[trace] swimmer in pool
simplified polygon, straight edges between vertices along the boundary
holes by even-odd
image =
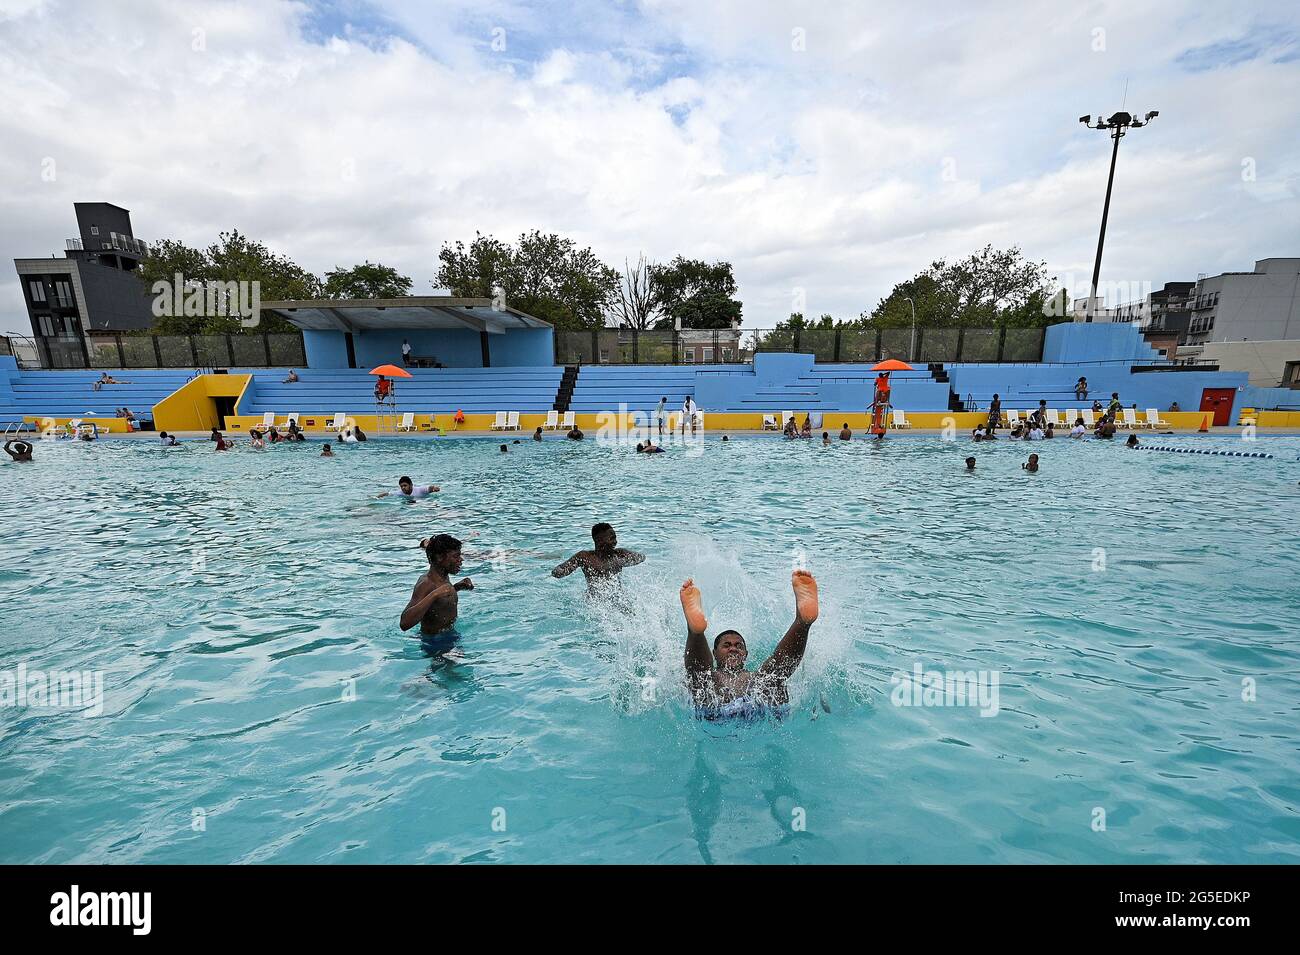
[[[446,534],[439,534],[427,540],[424,547],[429,563],[429,570],[417,582],[409,602],[401,614],[400,626],[403,631],[408,631],[419,624],[423,636],[433,636],[451,630],[457,620],[459,592],[473,589],[473,582],[467,577],[453,584],[449,577],[459,572],[462,566],[461,541]]]
[[[398,481],[398,490],[397,494],[409,500],[417,500],[422,499],[432,493],[440,492],[439,486],[431,484],[425,485],[413,485],[411,478],[407,476],[401,476]],[[384,491],[377,495],[377,499],[386,498],[395,492]]]
[[[33,462],[33,446],[28,442],[21,440],[8,440],[4,445],[4,449],[10,456],[15,463],[26,463]]]
[[[334,457],[333,451],[332,451],[330,443],[326,442],[323,446],[322,451],[320,457]]]
[[[551,573],[554,578],[568,577],[574,570],[582,569],[587,580],[589,593],[598,582],[616,579],[623,568],[643,563],[646,558],[643,554],[618,547],[616,533],[610,524],[602,522],[592,526],[591,533],[595,546],[593,550],[581,551],[554,568]]]
[[[773,653],[756,671],[745,670],[748,650],[743,636],[735,630],[725,630],[716,637],[711,654],[706,637],[707,621],[703,612],[700,591],[690,578],[681,586],[680,597],[688,629],[685,656],[687,686],[697,706],[719,715],[759,708],[785,706],[789,700],[786,682],[802,660],[811,628],[819,613],[817,583],[807,570],[795,570],[791,578],[795,599],[795,618]]]
[[[1039,456],[1036,454],[1030,454],[1027,463],[1022,464],[1022,469],[1023,469],[1030,473],[1037,473],[1039,469]]]

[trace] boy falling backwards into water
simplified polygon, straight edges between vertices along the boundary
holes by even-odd
[[[581,568],[587,580],[589,593],[593,592],[598,582],[618,580],[617,576],[624,567],[633,566],[641,563],[646,559],[643,554],[618,547],[616,533],[610,524],[602,522],[592,526],[591,533],[595,546],[593,550],[580,551],[553,569],[552,577],[562,578]]]
[[[744,637],[736,630],[725,630],[716,637],[711,654],[706,639],[707,621],[703,612],[700,591],[689,578],[681,587],[680,597],[688,629],[685,657],[687,685],[700,715],[709,718],[761,715],[764,711],[784,707],[789,700],[786,682],[803,659],[811,626],[819,615],[818,589],[815,579],[807,570],[795,570],[791,578],[795,599],[795,619],[770,657],[754,672],[744,669],[748,653]]]

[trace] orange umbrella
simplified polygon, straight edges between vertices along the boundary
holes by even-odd
[[[914,370],[913,367],[905,362],[895,359],[889,359],[880,362],[873,366],[871,370],[880,371],[891,371]]]
[[[385,364],[372,369],[368,374],[375,375],[409,378],[413,377],[408,372],[401,368],[391,364]]]

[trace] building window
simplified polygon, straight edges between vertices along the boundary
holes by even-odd
[[[72,306],[73,302],[71,284],[67,281],[60,280],[55,282],[55,304],[61,308],[68,308]]]
[[[63,331],[63,337],[70,338],[76,337],[76,320],[70,316],[63,316],[61,319]]]
[[[722,351],[723,361],[730,361],[732,357],[732,350],[729,348],[723,348]]]
[[[54,337],[55,333],[52,316],[48,315],[40,315],[37,317],[40,333],[43,337]]]
[[[43,280],[29,280],[29,287],[32,301],[43,303],[46,301],[46,294]]]
[[[713,361],[713,347],[706,347],[702,349],[702,361],[707,363]]]
[[[99,236],[99,230],[97,225],[92,225],[90,228],[90,234],[93,236]]]
[[[1286,363],[1282,382],[1282,387],[1295,389],[1300,388],[1300,361],[1292,361]]]
[[[685,362],[690,363],[695,363],[695,353],[694,348],[686,348],[684,351]]]

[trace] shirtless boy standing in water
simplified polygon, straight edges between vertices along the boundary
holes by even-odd
[[[623,568],[641,563],[646,559],[643,554],[618,547],[616,533],[610,524],[602,522],[594,525],[591,531],[595,550],[581,551],[551,570],[554,578],[564,578],[580,567],[587,580],[589,593],[599,582],[615,580]]]
[[[795,598],[795,619],[770,657],[754,672],[744,669],[748,653],[744,637],[735,630],[722,631],[715,639],[711,654],[705,635],[707,625],[699,590],[689,578],[681,587],[680,596],[688,628],[685,656],[685,666],[688,688],[697,707],[705,717],[748,716],[760,715],[764,709],[784,706],[789,700],[786,682],[803,659],[811,625],[816,621],[819,611],[817,583],[807,570],[795,570],[791,577]]]
[[[425,550],[429,563],[429,570],[417,583],[410,599],[400,618],[400,629],[407,631],[420,624],[422,638],[445,635],[454,628],[458,613],[458,595],[460,591],[473,589],[472,581],[467,577],[452,585],[450,576],[459,572],[462,566],[461,541],[446,534],[440,534],[425,541]]]

